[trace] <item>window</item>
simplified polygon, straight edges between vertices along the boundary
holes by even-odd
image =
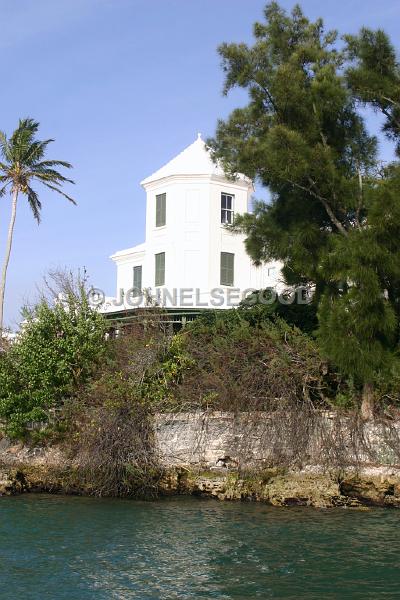
[[[267,271],[268,277],[270,278],[275,277],[275,273],[276,271],[275,267],[269,267]]]
[[[142,267],[141,265],[139,266],[134,266],[133,269],[133,294],[135,297],[140,295],[142,288]]]
[[[165,284],[165,253],[159,253],[155,255],[155,286],[161,286]]]
[[[221,193],[221,224],[233,224],[234,218],[234,209],[233,211],[234,196],[230,194]]]
[[[156,195],[156,227],[158,227],[165,226],[166,222],[166,193]]]
[[[221,252],[220,265],[220,285],[233,286],[234,284],[234,253]]]

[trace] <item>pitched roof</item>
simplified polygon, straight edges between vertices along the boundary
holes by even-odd
[[[145,185],[163,178],[175,175],[216,175],[224,177],[224,170],[213,162],[200,133],[199,132],[197,139],[174,158],[154,173],[141,181],[141,185]],[[241,175],[238,177],[243,180],[245,177]]]

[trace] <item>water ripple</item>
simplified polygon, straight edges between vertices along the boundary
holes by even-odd
[[[94,598],[99,600],[218,599],[222,600],[260,598],[308,600],[399,598],[400,576],[399,512],[390,510],[356,511],[347,510],[279,509],[254,504],[224,503],[191,499],[166,500],[150,503],[142,502],[33,495],[0,499],[0,600],[13,600],[19,596],[35,600],[86,600]]]

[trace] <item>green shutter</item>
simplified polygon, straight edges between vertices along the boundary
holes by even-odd
[[[142,289],[142,267],[141,265],[139,266],[134,266],[133,271],[133,280],[134,296],[138,296],[140,293]]]
[[[165,253],[160,253],[155,255],[155,286],[160,286],[165,284]]]
[[[234,253],[221,252],[220,265],[220,285],[233,286],[234,284]]]
[[[156,227],[158,227],[165,226],[166,222],[166,193],[156,195]]]

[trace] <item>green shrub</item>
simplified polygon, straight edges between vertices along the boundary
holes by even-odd
[[[51,415],[83,384],[91,377],[106,352],[105,329],[105,322],[102,316],[90,308],[83,289],[77,297],[71,294],[63,301],[52,306],[44,300],[31,310],[24,310],[25,321],[16,342],[0,356],[0,419],[4,421],[7,434],[13,437],[21,437],[27,433],[27,428],[31,422],[49,422]]]

